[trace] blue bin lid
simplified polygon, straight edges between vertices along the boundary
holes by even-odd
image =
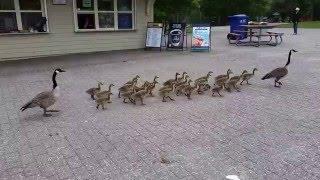
[[[238,15],[229,16],[229,18],[234,17],[249,17],[247,15],[243,14],[236,14]]]

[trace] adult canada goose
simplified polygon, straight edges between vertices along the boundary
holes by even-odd
[[[43,116],[47,117],[51,116],[51,114],[47,114],[47,112],[60,112],[57,110],[49,110],[47,109],[55,103],[60,94],[60,90],[57,84],[56,79],[57,74],[61,72],[65,72],[65,71],[59,68],[57,69],[55,69],[52,77],[53,87],[51,91],[48,91],[42,92],[37,95],[30,101],[23,106],[23,107],[19,110],[24,111],[29,108],[39,107],[43,109],[44,113],[43,112]]]
[[[177,72],[175,75],[175,79],[170,79],[163,83],[164,86],[169,86],[173,84],[171,83],[177,82],[178,78],[179,75],[181,75]]]
[[[279,80],[286,76],[288,73],[287,66],[290,64],[292,52],[299,52],[293,49],[292,49],[289,51],[288,60],[285,66],[283,67],[277,68],[272,71],[264,76],[262,79],[263,80],[273,78],[275,78],[274,85],[276,87],[280,87],[282,84]]]
[[[101,90],[101,86],[104,84],[102,82],[98,82],[98,87],[96,88],[91,88],[86,91],[86,93],[90,95],[92,100],[95,100],[95,97],[94,97],[96,93],[97,93]]]
[[[258,70],[257,68],[254,68],[252,73],[246,73],[243,75],[242,82],[240,84],[241,86],[243,82],[246,81],[248,85],[252,85],[248,82],[255,74],[255,71],[259,71]]]

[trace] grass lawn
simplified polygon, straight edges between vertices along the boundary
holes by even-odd
[[[307,21],[305,22],[300,22],[299,24],[299,28],[310,28],[315,29],[319,28],[320,30],[320,21]],[[288,23],[290,24],[282,25],[281,28],[290,28],[292,27],[292,23]]]

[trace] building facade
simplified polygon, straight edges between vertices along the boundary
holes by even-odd
[[[153,22],[153,10],[154,0],[0,0],[0,61],[31,58],[37,57],[78,53],[106,51],[132,49],[143,48],[145,44],[146,30],[147,22]]]

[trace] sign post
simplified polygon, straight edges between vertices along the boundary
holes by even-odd
[[[161,52],[161,48],[163,33],[163,23],[157,23],[149,22],[147,26],[147,31],[145,47],[148,48],[159,48]]]
[[[211,27],[209,23],[207,24],[195,24],[193,25],[192,30],[191,51],[210,51],[211,49]]]
[[[183,50],[184,48],[184,42],[186,38],[185,39],[186,33],[186,23],[170,23],[169,26],[168,38],[167,49],[176,49]]]

